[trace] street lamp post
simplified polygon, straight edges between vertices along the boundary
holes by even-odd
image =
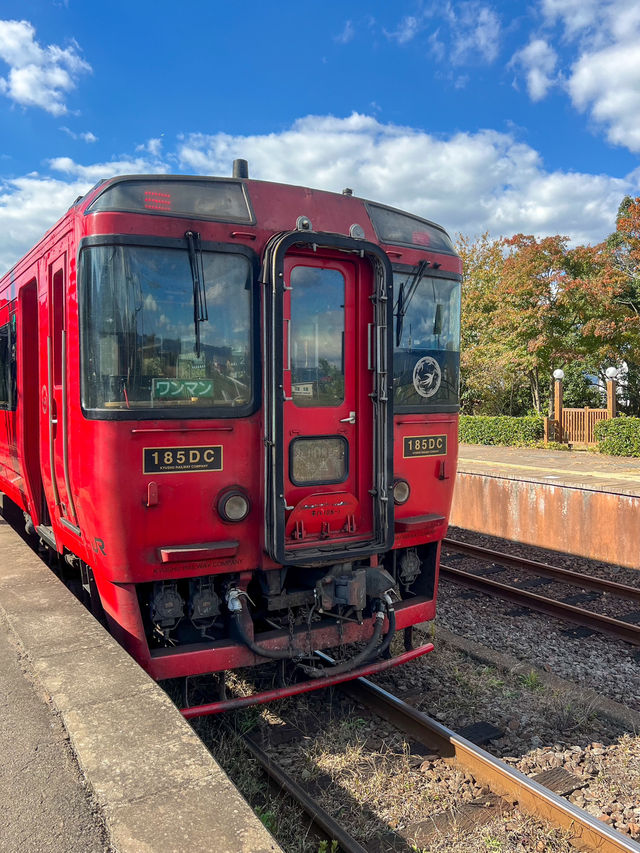
[[[607,392],[607,415],[610,420],[617,416],[617,396],[616,392],[617,388],[617,383],[618,369],[614,367],[609,367],[605,372],[607,380],[606,384]]]
[[[553,371],[554,385],[554,409],[555,431],[555,437],[556,441],[562,442],[563,438],[562,416],[563,400],[563,385],[564,373],[562,369],[557,369]]]

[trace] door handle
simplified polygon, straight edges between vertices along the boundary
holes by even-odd
[[[341,423],[346,423],[355,424],[356,422],[356,413],[355,411],[351,411],[348,418],[339,419]]]

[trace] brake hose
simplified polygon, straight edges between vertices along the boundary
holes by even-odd
[[[383,607],[376,612],[376,623],[373,635],[363,650],[353,658],[330,667],[316,667],[305,665],[299,665],[302,670],[312,678],[317,678],[342,674],[366,662],[373,657],[377,657],[385,653],[388,649],[395,632],[396,621],[393,603],[389,595],[385,593],[383,597]],[[376,646],[381,634],[386,609],[389,621],[389,627],[381,645],[377,649]]]
[[[373,656],[378,656],[386,652],[394,635],[396,622],[393,604],[389,595],[385,593],[383,597],[382,607],[376,611],[376,620],[372,636],[365,647],[355,657],[334,666],[326,668],[300,664],[300,668],[312,678],[319,678],[328,674],[335,675],[347,672],[363,663]],[[273,650],[257,643],[249,636],[241,620],[242,606],[240,598],[243,592],[237,589],[230,589],[226,596],[227,604],[234,624],[243,643],[256,655],[276,660],[284,660],[307,656],[306,652],[294,649]],[[380,646],[377,647],[383,627],[386,609],[389,621],[389,628]]]
[[[258,644],[249,636],[241,620],[242,608],[240,597],[244,593],[240,590],[233,588],[228,591],[226,598],[227,605],[231,615],[232,621],[236,628],[242,642],[256,655],[276,660],[284,660],[303,656],[307,653],[297,650],[273,650]]]

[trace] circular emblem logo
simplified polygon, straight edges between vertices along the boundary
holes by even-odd
[[[418,394],[426,398],[430,397],[437,393],[441,383],[441,370],[437,360],[430,356],[425,356],[416,363],[413,373],[413,384],[415,389]]]

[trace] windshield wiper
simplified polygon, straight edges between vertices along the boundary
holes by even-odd
[[[422,280],[429,265],[429,261],[423,259],[418,264],[415,269],[411,282],[405,296],[405,283],[403,282],[400,288],[396,309],[396,347],[400,346],[404,321],[407,311],[419,284]]]
[[[187,241],[193,286],[194,323],[195,337],[195,348],[196,356],[200,359],[200,323],[208,320],[208,313],[206,301],[206,290],[204,278],[203,257],[200,241],[200,234],[192,231],[186,231],[185,236]]]

